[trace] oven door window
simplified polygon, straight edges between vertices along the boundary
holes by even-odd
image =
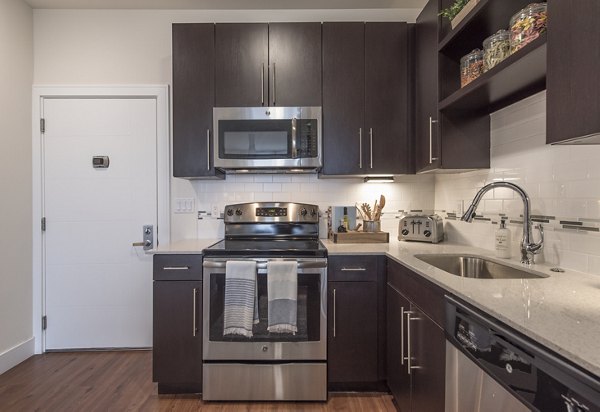
[[[252,338],[236,335],[223,335],[224,323],[225,273],[210,273],[209,341],[234,342],[304,342],[320,340],[320,311],[321,299],[320,292],[321,288],[320,273],[303,273],[298,275],[297,325],[298,331],[295,335],[291,334],[271,333],[267,331],[268,321],[267,275],[259,273],[257,276],[259,323],[254,325]]]
[[[285,120],[219,120],[219,157],[223,159],[279,159],[292,158],[292,121],[283,119]]]

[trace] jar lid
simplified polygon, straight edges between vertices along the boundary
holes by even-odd
[[[494,34],[486,38],[483,42],[484,48],[487,48],[488,45],[493,42],[500,41],[504,41],[508,40],[510,36],[510,32],[507,30],[500,29],[502,30],[500,30]]]
[[[468,54],[464,56],[460,59],[461,62],[474,59],[483,59],[483,51],[479,49],[475,49]]]
[[[530,14],[545,11],[547,10],[547,4],[548,3],[545,2],[541,3],[532,3],[528,5],[512,16],[511,21],[512,22],[518,19],[528,17]]]

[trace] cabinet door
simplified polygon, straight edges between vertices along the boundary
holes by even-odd
[[[212,114],[214,103],[214,60],[215,56],[214,39],[214,24],[173,24],[172,28],[173,66],[173,176],[186,178],[223,176],[216,172],[212,164]]]
[[[445,400],[445,337],[444,330],[413,305],[410,319],[407,323],[407,333],[411,338],[410,351],[407,355],[411,357],[412,371],[412,410],[420,412],[436,412],[444,410]]]
[[[362,147],[367,135],[364,129],[364,78],[365,72],[364,57],[364,23],[348,22],[336,23],[323,23],[323,165],[322,174],[327,175],[340,175],[366,173],[366,156]]]
[[[365,136],[363,153],[367,154],[364,163],[366,173],[403,174],[410,172],[409,159],[411,147],[408,134],[408,71],[409,67],[408,54],[408,29],[406,23],[392,22],[365,23]]]
[[[322,70],[321,45],[321,23],[315,22],[311,23],[269,23],[269,106],[321,106],[321,74]]]
[[[600,78],[597,74],[600,70],[600,52],[597,46],[600,42],[600,26],[597,19],[600,14],[600,2],[596,0],[558,0],[548,2],[548,23],[547,40],[548,44],[547,71],[547,143],[555,143],[600,132]],[[600,143],[600,138],[596,137],[595,141]]]
[[[201,388],[202,376],[202,281],[155,281],[153,287],[153,381],[163,384],[196,384],[194,387]]]
[[[377,282],[328,282],[328,381],[336,383],[367,382],[376,382],[378,378],[378,360],[377,351],[378,347],[377,308]]]
[[[388,284],[387,289],[387,378],[388,386],[396,401],[401,412],[407,412],[411,410],[411,377],[408,373],[407,364],[405,357],[407,352],[406,319],[405,312],[410,311],[410,302],[393,287]]]
[[[438,19],[438,0],[429,0],[416,21],[415,54],[416,75],[415,94],[415,148],[416,156],[415,163],[417,172],[427,168],[439,166],[440,153],[437,103],[438,105]]]
[[[216,107],[253,107],[267,105],[268,93],[268,25],[252,23],[248,24],[227,23],[223,24],[216,24],[215,42],[216,46],[216,68],[215,72],[216,100]]]

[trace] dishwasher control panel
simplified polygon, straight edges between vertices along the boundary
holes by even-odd
[[[398,240],[417,241],[434,243],[438,243],[443,240],[444,236],[443,227],[443,221],[441,217],[436,215],[409,214],[401,218],[399,225],[398,236]]]

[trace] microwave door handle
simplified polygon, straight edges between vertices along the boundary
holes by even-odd
[[[291,121],[291,133],[292,153],[292,158],[297,158],[297,120],[294,116]]]

